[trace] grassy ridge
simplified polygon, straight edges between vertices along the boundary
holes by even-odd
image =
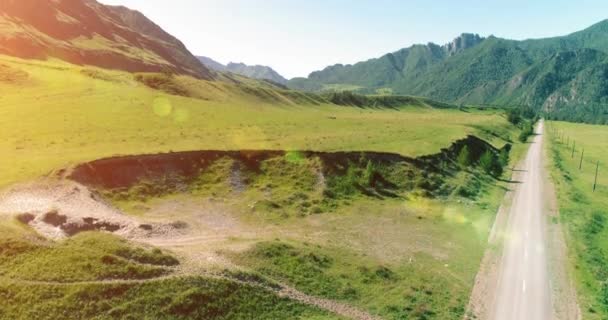
[[[279,297],[273,293],[228,281],[200,278],[167,279],[158,282],[135,284],[81,285],[66,286],[22,285],[0,281],[0,318],[5,319],[164,319],[243,319],[306,319],[327,320],[339,318],[313,308]]]
[[[85,233],[68,240],[54,243],[40,238],[18,222],[4,221],[0,225],[0,319],[190,319],[194,318],[215,319],[339,319],[326,313],[277,296],[271,292],[230,281],[197,277],[169,278],[162,280],[153,279],[171,273],[167,267],[179,263],[175,258],[160,251],[141,248],[109,234],[97,233]],[[148,280],[151,282],[114,283],[113,280]]]
[[[418,264],[432,265],[436,263],[433,258],[422,255],[416,256],[416,262],[393,265],[382,265],[372,259],[359,256],[347,249],[335,247],[323,247],[306,243],[296,244],[275,241],[261,243],[235,260],[241,263],[253,266],[257,272],[272,278],[287,282],[310,294],[337,300],[342,300],[363,307],[388,319],[412,318],[417,319],[458,319],[463,315],[469,288],[464,282],[454,283],[455,279],[447,273],[438,273],[434,266],[423,271]],[[450,290],[441,290],[441,288],[450,288]]]
[[[38,238],[29,231],[15,222],[8,221],[1,224],[0,229],[3,233],[0,237],[0,275],[8,278],[31,281],[69,282],[121,279],[147,279],[169,274],[171,271],[168,267],[180,264],[175,258],[162,252],[157,249],[151,250],[131,245],[126,241],[110,235],[101,233],[84,233],[65,241],[59,242],[53,242]]]
[[[136,80],[132,74],[88,68],[83,68],[59,62],[31,62],[10,58],[1,58],[1,64],[10,67],[10,73],[0,84],[2,93],[0,115],[0,152],[4,155],[0,160],[0,186],[35,177],[66,165],[118,154],[135,154],[204,149],[236,150],[245,149],[318,150],[322,151],[355,150],[394,152],[413,157],[435,153],[455,140],[470,134],[482,133],[475,126],[482,125],[505,129],[509,126],[500,111],[465,112],[456,110],[441,110],[406,106],[398,110],[366,110],[316,103],[298,93],[273,90],[251,84],[237,84],[225,82],[206,82],[184,77],[174,79],[187,96],[169,94],[161,90],[155,90]],[[494,137],[489,137],[500,146],[504,141]]]
[[[604,319],[608,314],[608,293],[606,265],[608,265],[608,200],[608,167],[605,162],[600,164],[600,177],[597,190],[593,192],[593,185],[597,160],[608,160],[608,127],[557,122],[549,122],[547,129],[552,138],[548,146],[552,161],[552,174],[557,188],[560,211],[560,221],[565,227],[572,265],[578,287],[579,301],[585,319]],[[579,170],[581,153],[583,146],[586,151],[581,170]],[[576,140],[575,154],[572,158],[573,141]]]

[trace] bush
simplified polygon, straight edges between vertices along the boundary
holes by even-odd
[[[504,167],[508,165],[509,163],[509,151],[505,148],[503,148],[500,153],[499,158],[499,162],[502,167]]]
[[[503,167],[498,159],[492,151],[488,150],[481,157],[479,161],[480,167],[488,174],[498,177],[503,174]]]
[[[479,165],[486,173],[490,174],[493,166],[493,160],[494,156],[490,151],[486,151],[481,157],[479,161]]]
[[[468,146],[465,145],[460,151],[457,157],[457,161],[460,166],[464,168],[470,166],[471,162],[470,152],[469,151]]]
[[[371,160],[368,160],[364,174],[363,179],[363,183],[368,187],[372,187],[374,183],[375,168]]]
[[[534,131],[531,123],[527,122],[528,123],[525,123],[523,127],[519,137],[519,141],[523,143],[527,142],[528,138],[532,135],[533,135]]]
[[[515,109],[512,109],[507,111],[507,118],[509,122],[515,125],[518,125],[521,121],[522,120],[521,117],[519,110]]]

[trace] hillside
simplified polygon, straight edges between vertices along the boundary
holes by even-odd
[[[273,69],[271,67],[259,65],[250,66],[243,63],[237,63],[231,62],[226,65],[224,65],[210,58],[202,56],[196,56],[207,68],[220,72],[229,72],[254,79],[267,80],[283,85],[287,84],[288,80]]]
[[[180,41],[167,33],[139,12],[120,6],[107,6],[92,0],[68,0],[50,1],[28,0],[0,0],[0,31],[0,53],[28,59],[39,59],[56,58],[77,64],[83,64],[128,71],[164,71],[168,70],[182,74],[186,74],[205,79],[211,79],[214,75],[194,57]]]
[[[607,62],[608,44],[608,21],[603,21],[585,30],[561,37],[520,41],[508,40],[495,37],[482,38],[475,35],[463,34],[451,43],[441,46],[431,43],[424,45],[415,45],[381,57],[351,65],[336,65],[310,74],[308,78],[292,79],[287,85],[292,88],[311,91],[336,90],[355,90],[362,93],[387,93],[425,96],[435,99],[454,103],[512,105],[522,105],[531,106],[544,111],[552,118],[599,123],[608,123],[608,93],[605,89],[608,82]]]

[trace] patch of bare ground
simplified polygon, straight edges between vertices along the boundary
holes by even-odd
[[[181,263],[170,275],[144,280],[109,280],[74,282],[33,281],[0,277],[2,281],[35,286],[57,286],[119,284],[134,284],[163,281],[183,277],[197,276],[232,281],[274,292],[278,295],[351,319],[362,320],[371,320],[379,318],[362,310],[341,302],[310,296],[284,284],[267,284],[245,279],[225,273],[225,270],[244,270],[221,255],[218,250],[244,251],[261,238],[268,238],[276,234],[276,230],[252,229],[240,222],[229,213],[225,206],[202,200],[182,201],[167,201],[150,209],[144,219],[127,216],[105,202],[85,187],[72,181],[48,179],[15,186],[0,194],[0,214],[14,216],[23,223],[28,224],[43,236],[53,239],[60,239],[71,236],[81,231],[97,230],[111,232],[141,243],[165,248],[174,252],[180,259]]]
[[[121,213],[85,187],[72,181],[47,178],[15,186],[5,191],[0,194],[0,215],[14,216],[22,222],[29,225],[39,233],[44,236],[51,239],[61,239],[86,231],[107,231],[128,238],[172,234],[179,233],[179,228],[171,223],[158,223],[152,224],[142,223]]]
[[[259,238],[269,238],[272,231],[252,230],[230,215],[225,207],[204,200],[178,201],[169,201],[163,202],[149,210],[145,224],[138,223],[138,219],[122,215],[119,211],[109,206],[98,199],[84,187],[71,182],[53,180],[34,183],[13,188],[0,196],[0,212],[5,214],[19,212],[18,218],[24,223],[29,224],[44,236],[56,239],[72,235],[65,227],[73,221],[95,219],[93,223],[114,224],[120,227],[99,229],[130,237],[134,241],[171,250],[180,258],[181,263],[170,275],[144,280],[110,280],[70,282],[33,281],[0,277],[4,281],[35,286],[56,286],[122,284],[136,284],[163,281],[182,277],[199,276],[208,278],[228,280],[274,292],[278,295],[351,319],[364,320],[379,319],[375,316],[342,302],[310,296],[284,284],[267,284],[240,278],[224,271],[231,270],[247,271],[235,265],[218,253],[219,249],[236,251],[248,249]],[[183,232],[141,232],[141,225],[157,226],[166,224],[167,218],[184,219],[172,223]],[[238,236],[239,240],[229,240]],[[84,216],[80,212],[88,212]]]

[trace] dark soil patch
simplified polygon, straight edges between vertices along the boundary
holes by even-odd
[[[22,213],[24,214],[20,214],[16,217],[18,221],[24,224],[28,224],[35,219],[35,216],[33,214],[27,213]]]
[[[43,216],[42,222],[43,221],[46,223],[56,227],[64,225],[67,221],[67,217],[65,215],[61,215],[56,211],[52,211],[47,213]]]
[[[89,231],[104,231],[113,232],[117,231],[121,229],[121,225],[100,221],[94,218],[84,218],[82,223],[67,223],[63,224],[60,228],[69,236],[73,236],[79,233]]]

